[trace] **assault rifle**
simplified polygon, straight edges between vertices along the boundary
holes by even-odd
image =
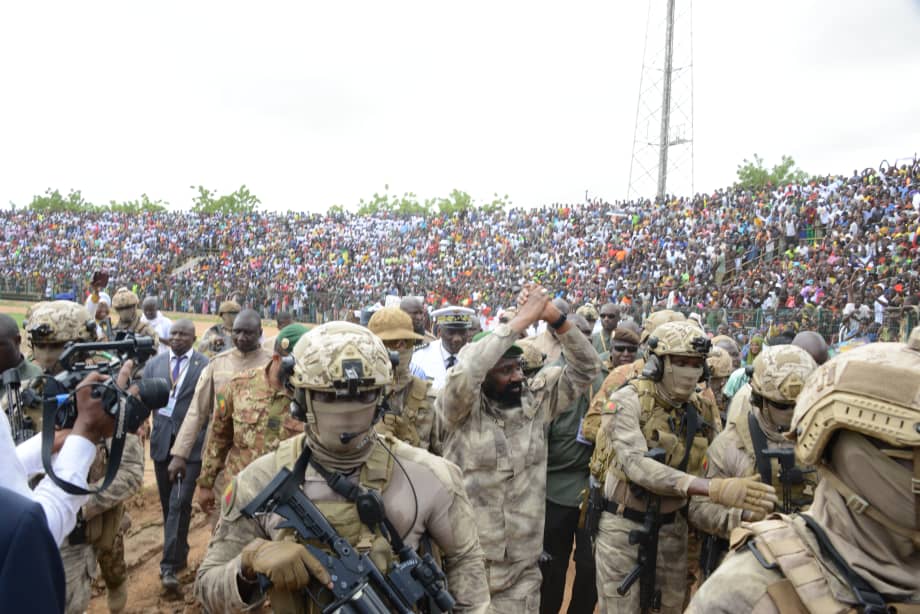
[[[789,514],[799,511],[811,503],[810,497],[805,497],[794,499],[792,493],[793,486],[801,485],[804,481],[804,475],[807,471],[802,470],[796,466],[794,450],[789,448],[771,450],[767,449],[762,450],[763,458],[770,459],[775,458],[779,461],[780,470],[778,478],[782,487],[782,513]]]
[[[307,550],[327,569],[333,581],[333,588],[322,587],[313,592],[308,588],[303,591],[324,613],[340,612],[344,614],[411,613],[414,606],[429,599],[442,611],[450,611],[456,602],[445,587],[445,576],[429,553],[421,558],[412,547],[405,544],[386,517],[379,495],[372,491],[361,492],[356,503],[362,522],[375,529],[367,520],[377,523],[399,559],[384,576],[367,555],[358,553],[346,539],[340,535],[317,507],[301,490],[306,468],[313,454],[306,444],[292,471],[284,467],[266,488],[242,510],[242,514],[251,518],[264,514],[278,514],[283,520],[277,528],[292,528]],[[271,580],[260,574],[259,585],[263,594],[271,588]],[[332,551],[327,552],[307,541],[318,540]]]
[[[715,571],[724,555],[728,550],[729,544],[728,540],[712,534],[706,534],[701,546],[700,559],[700,568],[702,575],[702,579],[706,579]]]
[[[617,588],[617,593],[621,596],[626,595],[636,580],[640,580],[640,612],[648,612],[660,609],[661,601],[661,591],[656,588],[656,570],[659,535],[661,524],[661,497],[646,490],[647,506],[641,528],[631,530],[629,534],[629,544],[639,546],[636,565]],[[666,452],[661,448],[654,448],[646,452],[645,456],[661,463],[665,462]]]
[[[586,509],[584,519],[584,528],[592,541],[596,538],[597,533],[601,516],[605,508],[605,503],[603,489],[603,485],[597,481],[593,476],[589,476],[589,488],[586,501],[585,500]]]

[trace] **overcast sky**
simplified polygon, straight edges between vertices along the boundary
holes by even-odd
[[[421,197],[443,196],[456,187],[481,200],[506,192],[517,205],[583,201],[585,191],[612,200],[626,196],[647,12],[645,2],[375,2],[5,2],[0,11],[0,202],[24,205],[47,188],[80,189],[92,202],[133,199],[144,193],[180,209],[191,206],[192,185],[202,184],[224,194],[245,183],[267,208],[324,210],[335,203],[350,206],[388,184],[392,192],[413,191]],[[696,189],[707,190],[732,183],[737,163],[757,151],[771,163],[787,152],[808,172],[845,172],[920,152],[920,0],[751,1],[696,1],[693,14]]]

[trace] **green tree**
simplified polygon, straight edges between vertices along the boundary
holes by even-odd
[[[131,201],[126,201],[119,203],[111,200],[106,209],[113,212],[133,214],[166,212],[166,203],[160,200],[151,200],[146,194],[142,194],[140,199],[136,199]]]
[[[384,187],[384,194],[375,192],[369,200],[359,199],[357,215],[365,216],[386,213],[404,216],[419,215],[425,215],[431,211],[430,201],[420,202],[416,194],[411,192],[405,192],[401,197],[388,193],[389,187],[387,183]]]
[[[193,198],[193,204],[192,211],[196,213],[215,214],[247,214],[255,212],[261,203],[260,199],[250,192],[248,188],[244,185],[231,194],[219,196],[214,192],[200,185],[190,187],[198,192]]]
[[[806,181],[809,176],[805,171],[797,167],[794,160],[791,156],[783,155],[779,164],[773,166],[771,171],[765,167],[763,158],[755,153],[752,160],[745,159],[737,168],[738,186],[748,189],[759,189],[769,186],[773,187]]]
[[[402,216],[421,215],[429,215],[435,212],[449,216],[465,211],[477,209],[490,213],[501,210],[511,205],[511,201],[508,195],[500,196],[494,193],[491,201],[481,204],[476,204],[471,196],[467,192],[455,189],[447,196],[430,198],[421,201],[415,193],[407,192],[398,197],[389,193],[389,186],[385,185],[383,194],[375,192],[369,200],[360,199],[356,210],[357,215],[365,216],[388,213]]]
[[[347,213],[344,206],[340,204],[336,204],[331,206],[327,210],[327,215],[332,216],[337,216],[344,215]]]
[[[84,212],[91,211],[95,209],[94,205],[86,200],[82,195],[81,191],[77,190],[70,190],[66,197],[62,195],[57,189],[53,190],[48,188],[43,195],[35,195],[32,200],[29,206],[30,209],[41,212]]]
[[[507,194],[500,197],[494,192],[492,202],[482,204],[479,208],[488,213],[492,213],[503,210],[512,206],[512,202]]]

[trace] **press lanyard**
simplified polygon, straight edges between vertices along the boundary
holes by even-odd
[[[180,368],[179,372],[175,378],[173,378],[173,369],[168,370],[171,384],[170,396],[174,398],[176,397],[176,392],[177,383],[181,380],[191,361],[190,357],[184,357],[184,364]],[[177,356],[173,359],[177,360],[181,357]]]

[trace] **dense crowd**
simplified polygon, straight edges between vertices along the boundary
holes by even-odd
[[[336,315],[377,302],[384,293],[422,295],[430,305],[463,304],[496,311],[507,305],[523,280],[537,280],[574,304],[619,302],[642,314],[658,306],[693,311],[800,308],[809,304],[837,313],[848,305],[893,308],[915,301],[919,291],[917,256],[920,164],[818,179],[802,184],[753,191],[735,187],[660,202],[590,203],[492,212],[472,210],[451,216],[401,217],[262,212],[240,217],[172,212],[149,214],[41,214],[26,210],[2,211],[0,236],[7,248],[0,256],[4,289],[49,295],[70,291],[82,293],[93,270],[108,269],[114,285],[134,287],[140,294],[157,294],[167,309],[213,313],[219,301],[232,296],[270,316],[281,310],[311,317],[310,307]]]

